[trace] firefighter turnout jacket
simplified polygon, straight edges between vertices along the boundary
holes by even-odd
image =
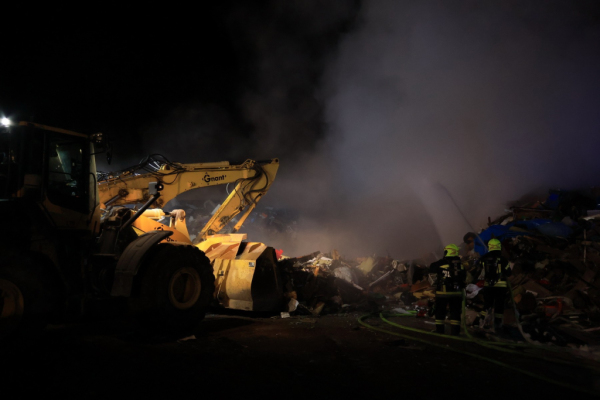
[[[466,271],[462,265],[460,257],[456,256],[445,257],[440,260],[433,263],[430,266],[429,272],[437,274],[436,289],[436,296],[462,296],[462,292],[465,287]]]
[[[437,274],[436,287],[435,310],[435,320],[436,332],[439,334],[445,334],[445,321],[447,314],[447,308],[450,312],[451,335],[459,335],[460,331],[460,322],[462,310],[462,294],[465,284],[466,273],[459,256],[447,256],[442,259],[431,264],[428,272]]]
[[[507,288],[507,283],[506,278],[511,275],[512,271],[511,269],[507,268],[508,264],[508,260],[502,256],[500,250],[495,250],[487,253],[481,257],[480,262],[482,266],[482,270],[479,279],[485,281],[484,286]]]

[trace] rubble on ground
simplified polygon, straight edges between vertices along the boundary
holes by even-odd
[[[464,235],[475,239],[471,245],[462,244],[462,260],[468,272],[467,284],[467,323],[483,306],[483,298],[480,292],[483,282],[478,280],[480,269],[478,260],[486,251],[485,244],[492,238],[500,239],[504,256],[509,259],[513,273],[509,280],[512,285],[516,314],[511,303],[506,303],[505,324],[508,330],[519,322],[524,334],[532,341],[562,345],[600,344],[600,231],[599,188],[586,192],[551,191],[547,200],[513,206],[507,213],[494,220],[488,219],[488,228]],[[287,295],[295,306],[291,313],[316,315],[354,311],[375,311],[399,309],[422,310],[430,309],[436,294],[433,289],[435,276],[427,274],[429,264],[439,258],[433,254],[414,260],[399,260],[389,257],[373,256],[355,259],[344,259],[336,250],[329,253],[316,252],[302,257],[281,259],[280,264],[287,277]]]
[[[287,279],[287,296],[297,300],[301,306],[297,309],[298,313],[307,312],[317,315],[322,314],[355,311],[374,311],[413,304],[420,299],[426,300],[424,304],[434,296],[431,277],[425,273],[426,266],[407,261],[396,260],[389,257],[374,256],[349,260],[343,258],[334,250],[330,253],[316,252],[303,257],[284,258],[278,262]]]

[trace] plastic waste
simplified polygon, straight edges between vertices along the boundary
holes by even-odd
[[[479,291],[483,288],[476,284],[470,284],[466,286],[465,290],[467,299],[472,299],[476,297],[479,292]]]

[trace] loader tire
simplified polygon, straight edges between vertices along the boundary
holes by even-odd
[[[132,309],[143,327],[163,333],[178,333],[192,330],[204,317],[213,297],[214,289],[214,277],[212,267],[208,258],[195,246],[180,246],[169,244],[158,244],[150,253],[140,271],[138,295],[132,298]]]
[[[4,265],[0,267],[0,338],[12,338],[35,335],[41,331],[48,323],[52,316],[56,313],[57,291],[51,279],[46,276],[42,267],[26,261],[18,264]]]

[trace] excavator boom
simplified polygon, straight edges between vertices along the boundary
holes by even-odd
[[[150,199],[149,184],[155,182],[162,183],[163,187],[160,197],[155,201],[155,206],[161,208],[169,201],[182,193],[192,190],[206,187],[234,183],[235,187],[219,208],[197,236],[196,241],[205,240],[208,236],[216,234],[220,231],[237,215],[244,212],[233,228],[233,232],[237,231],[260,199],[269,189],[275,178],[279,165],[278,158],[266,161],[260,161],[248,160],[240,164],[231,164],[227,161],[211,163],[186,164],[155,161],[149,165],[155,169],[143,174],[137,174],[133,172],[126,172],[117,176],[110,176],[99,182],[99,198],[102,209],[108,206],[144,203]]]

